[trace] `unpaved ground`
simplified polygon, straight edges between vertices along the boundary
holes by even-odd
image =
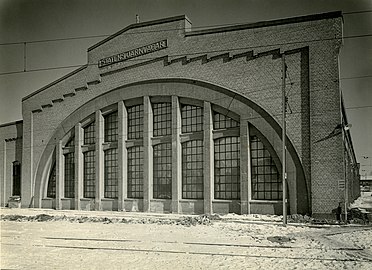
[[[97,222],[85,221],[95,216],[101,216],[106,213],[98,212],[83,213],[71,211],[72,212],[55,212],[65,217],[42,222],[32,221],[1,221],[1,269],[181,269],[348,269],[372,269],[372,228],[364,226],[333,226],[311,227],[307,225],[290,225],[283,227],[276,217],[264,217],[265,221],[246,218],[233,217],[234,219],[213,220],[195,225],[188,223],[172,222],[184,218],[170,214],[169,219],[163,215],[155,215],[120,213],[108,214],[114,222],[101,220]],[[1,214],[15,213],[34,216],[41,213],[52,213],[40,211],[2,209]],[[71,217],[80,217],[75,219],[66,219],[66,213]],[[131,218],[135,222],[128,222]],[[118,218],[113,220],[113,215]]]

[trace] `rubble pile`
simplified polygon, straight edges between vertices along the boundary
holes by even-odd
[[[219,220],[222,218],[217,215],[210,215],[188,216],[183,216],[179,218],[174,219],[168,218],[117,218],[99,217],[77,216],[70,216],[68,217],[64,215],[60,216],[55,216],[44,214],[40,214],[35,216],[13,215],[1,215],[0,220],[8,221],[27,222],[27,221],[34,222],[59,221],[67,221],[80,223],[91,222],[108,224],[111,223],[143,224],[174,225],[193,226],[200,225],[210,225],[212,220]]]
[[[295,214],[291,215],[290,215],[287,217],[288,223],[311,223],[315,220],[313,218],[307,215]]]

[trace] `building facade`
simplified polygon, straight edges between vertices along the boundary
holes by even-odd
[[[190,21],[185,15],[154,21],[133,24],[98,43],[88,49],[88,64],[22,99],[23,121],[2,125],[0,131],[2,144],[1,205],[5,206],[11,196],[20,196],[22,207],[66,209],[191,213],[256,213],[281,214],[283,208],[282,161],[282,93],[285,88],[288,105],[286,120],[286,178],[287,204],[289,213],[325,215],[346,198],[349,203],[358,196],[358,171],[350,134],[344,128],[340,134],[324,139],[340,124],[347,125],[339,85],[338,55],[342,42],[342,16],[340,12],[322,14],[196,31],[192,30]]]

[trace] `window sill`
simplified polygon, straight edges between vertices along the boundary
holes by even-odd
[[[252,203],[265,204],[275,204],[282,203],[282,200],[251,200],[248,202]]]
[[[113,201],[117,200],[117,198],[102,198],[101,201]]]
[[[180,199],[180,202],[204,202],[204,199],[192,199],[182,198],[184,199]]]

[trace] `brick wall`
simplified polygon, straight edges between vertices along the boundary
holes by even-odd
[[[12,196],[13,174],[13,162],[16,161],[20,162],[22,166],[22,132],[23,134],[22,125],[22,121],[15,122],[0,126],[0,186],[0,204],[3,208],[7,204],[10,196]]]
[[[342,175],[342,141],[338,137],[316,144],[315,141],[329,134],[340,121],[340,104],[338,74],[338,55],[340,44],[342,21],[341,17],[333,16],[326,19],[294,22],[263,27],[243,27],[238,30],[230,28],[218,31],[186,31],[189,25],[188,19],[181,18],[157,24],[141,24],[142,27],[131,29],[88,51],[88,65],[23,101],[23,117],[28,120],[32,115],[32,124],[27,124],[25,135],[26,143],[33,142],[33,150],[24,152],[27,160],[31,161],[25,171],[24,175],[30,183],[34,181],[36,170],[46,146],[53,138],[54,132],[64,119],[88,101],[116,88],[140,81],[163,78],[186,78],[210,83],[220,86],[245,97],[263,108],[280,124],[281,120],[281,59],[279,53],[287,52],[288,71],[287,88],[292,114],[288,114],[288,136],[304,167],[309,193],[311,197],[313,214],[329,210],[333,207],[329,202],[337,202],[342,194],[336,191],[338,180]],[[164,39],[168,39],[168,48],[132,60],[101,68],[96,65],[99,59],[140,47]],[[232,100],[227,99],[226,107]],[[213,102],[212,95],[209,101]]]

